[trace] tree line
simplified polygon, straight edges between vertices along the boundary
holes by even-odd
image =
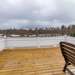
[[[25,37],[34,36],[57,36],[64,35],[75,36],[75,25],[71,25],[67,26],[63,25],[60,27],[50,27],[42,28],[38,28],[36,27],[35,29],[29,28],[31,29],[21,29],[23,28],[19,29],[15,29],[17,28],[12,29],[0,30],[0,34],[8,36],[10,36],[14,34],[14,35],[27,36]]]

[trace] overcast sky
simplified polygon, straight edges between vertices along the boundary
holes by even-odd
[[[22,27],[24,25],[32,25],[32,24],[36,25],[40,24],[38,25],[46,25],[44,26],[48,25],[52,25],[50,26],[54,25],[58,26],[63,24],[67,24],[67,25],[71,24],[75,24],[75,0],[0,0],[0,28],[6,28],[15,27],[13,26],[18,27]]]

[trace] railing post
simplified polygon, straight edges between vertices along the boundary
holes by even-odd
[[[37,45],[39,49],[40,48],[39,37],[36,37],[37,41]]]
[[[8,36],[4,35],[4,44],[5,50],[7,47],[7,37]]]

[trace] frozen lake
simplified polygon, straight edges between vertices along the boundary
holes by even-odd
[[[58,36],[56,37],[15,37],[11,38],[11,37],[4,38],[0,38],[0,48],[1,50],[5,48],[16,48],[23,47],[27,48],[34,47],[40,48],[41,47],[53,47],[58,46],[58,45],[60,41],[64,41],[68,42],[73,43],[75,44],[75,37],[63,36]]]

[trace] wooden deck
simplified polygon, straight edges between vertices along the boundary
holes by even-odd
[[[64,60],[63,59],[59,48],[37,48],[37,49],[35,48],[33,49],[9,49],[5,50],[2,52],[0,52],[0,75],[65,75],[62,71],[64,63]]]

